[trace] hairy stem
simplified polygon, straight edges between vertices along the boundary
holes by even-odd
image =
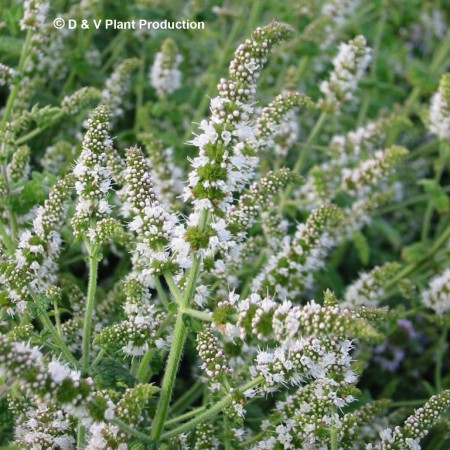
[[[178,311],[173,334],[173,339],[164,375],[158,404],[152,428],[151,435],[155,441],[159,441],[163,430],[168,411],[169,404],[171,399],[177,373],[182,354],[187,331],[183,318],[183,309],[188,307],[191,300],[194,294],[202,258],[198,255],[195,255],[189,273],[185,290],[181,299],[180,307]],[[199,224],[199,230],[203,232],[208,223],[209,215],[207,210],[203,210],[200,215]]]
[[[95,296],[97,283],[98,267],[97,249],[94,247],[89,255],[89,279],[87,299],[84,321],[84,325],[82,343],[82,370],[83,374],[87,374],[89,371],[89,361],[91,345],[92,319],[95,303]]]
[[[62,338],[51,321],[46,311],[43,311],[39,316],[40,321],[44,327],[50,334],[57,345],[62,354],[65,356],[66,360],[70,363],[76,368],[78,365],[77,361],[69,350]],[[33,291],[29,285],[28,289],[33,300],[36,305],[39,305],[39,300],[36,295]]]
[[[182,421],[190,418],[206,410],[206,406],[202,406],[204,407],[197,408],[185,413],[178,416],[172,419],[166,421],[166,426],[170,426]]]
[[[190,421],[162,435],[162,439],[168,439],[176,436],[182,433],[188,432],[197,426],[202,423],[210,420],[223,410],[225,408],[232,403],[233,399],[233,395],[228,395],[221,400],[210,408],[207,409],[196,417]],[[239,388],[240,391],[245,391],[259,384],[263,381],[263,377],[261,376],[256,378]]]
[[[183,319],[183,315],[179,313],[177,317],[173,334],[173,339],[161,388],[160,396],[152,428],[151,437],[158,442],[162,433],[166,418],[169,404],[171,398],[176,376],[186,336],[186,327]]]

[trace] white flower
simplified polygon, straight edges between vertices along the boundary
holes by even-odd
[[[71,373],[70,369],[64,365],[56,361],[53,361],[49,363],[48,367],[49,373],[52,379],[56,384],[60,384],[61,383],[67,378],[68,378]]]
[[[450,310],[450,267],[442,273],[434,278],[430,283],[428,290],[424,291],[422,295],[422,300],[425,305],[435,311],[437,315],[442,315]]]
[[[410,450],[421,450],[421,446],[420,445],[417,441],[417,440],[409,438],[407,438],[406,437],[405,442],[408,446]]]

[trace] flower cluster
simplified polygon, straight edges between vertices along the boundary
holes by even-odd
[[[362,273],[356,281],[347,287],[345,294],[345,305],[353,309],[359,306],[377,307],[385,295],[384,286],[388,280],[393,277],[400,267],[399,264],[394,262],[395,263],[388,263],[382,266],[377,266],[370,271]]]
[[[41,29],[44,25],[49,7],[49,3],[45,0],[25,0],[24,5],[24,15],[20,22],[21,30],[37,30]]]
[[[447,312],[450,308],[450,269],[448,269],[431,280],[429,287],[422,295],[422,301],[424,305],[434,310],[436,314],[441,315]]]
[[[135,69],[139,67],[140,63],[137,58],[131,58],[123,61],[117,66],[111,76],[106,80],[104,89],[101,94],[101,101],[108,106],[113,120],[116,120],[123,116],[126,106],[127,97],[130,91],[130,80],[131,74]]]
[[[126,192],[127,198],[127,208],[131,221],[128,228],[136,235],[136,251],[139,257],[142,268],[141,277],[144,283],[148,283],[150,278],[161,273],[165,270],[179,266],[184,267],[189,264],[185,248],[178,246],[176,240],[180,231],[184,231],[177,226],[178,222],[177,216],[168,212],[166,206],[158,201],[153,185],[149,164],[140,149],[133,146],[126,151],[127,166],[125,177],[127,184]],[[174,252],[170,251],[171,247]]]
[[[333,244],[329,231],[333,228],[339,217],[339,210],[334,206],[324,206],[312,212],[306,223],[299,224],[292,240],[278,254],[272,255],[260,274],[253,281],[252,290],[264,293],[268,292],[281,298],[292,298],[297,296],[313,285],[313,272],[323,266],[325,253]]]
[[[197,335],[197,348],[199,355],[203,362],[201,367],[212,381],[219,384],[223,377],[232,373],[232,369],[227,365],[223,351],[221,348],[218,340],[211,329],[206,328]]]
[[[10,341],[8,337],[0,336],[0,367],[7,378],[18,380],[23,390],[31,395],[35,395],[42,400],[48,400],[52,399],[62,406],[64,410],[71,414],[80,415],[86,414],[84,408],[79,408],[84,402],[89,400],[91,394],[92,382],[91,378],[81,378],[80,373],[57,361],[47,361],[38,348],[27,343]]]
[[[440,81],[438,93],[437,91],[432,98],[429,115],[429,127],[430,131],[441,139],[450,139],[450,74],[447,73],[443,75]]]
[[[14,153],[11,161],[7,167],[7,171],[9,179],[14,183],[16,183],[20,181],[28,178],[30,171],[29,158],[30,160],[30,150],[28,146],[24,145],[16,149]]]
[[[241,26],[261,20],[262,8],[230,0],[224,8],[197,1],[183,7],[184,25],[192,18],[207,18],[210,28],[204,33],[170,32],[167,21],[153,22],[160,30],[105,34],[106,22],[83,33],[44,24],[48,2],[10,0],[3,28],[8,36],[0,45],[6,63],[17,60],[14,70],[0,63],[0,86],[7,96],[0,131],[0,448],[49,449],[124,450],[250,449],[417,450],[421,446],[449,447],[443,428],[425,436],[450,405],[447,347],[450,271],[447,266],[450,234],[446,160],[448,155],[449,74],[444,75],[430,105],[428,97],[444,63],[450,37],[445,35],[445,13],[434,14],[430,6],[395,4],[399,12],[391,17],[384,1],[358,7],[358,0],[305,1],[300,5],[271,4],[263,13],[297,17],[298,37],[267,61],[275,46],[295,36],[293,27],[275,21],[257,29],[238,46],[214,96],[213,72],[219,71]],[[60,17],[80,23],[103,17],[100,0],[85,0],[62,11]],[[350,33],[364,29],[375,49],[370,78],[360,83],[372,55],[363,35],[341,45],[333,61],[334,69],[326,80],[333,42],[346,42]],[[177,3],[156,2],[155,17],[177,17]],[[88,108],[92,107],[84,137],[79,128]],[[356,98],[358,84],[362,92],[359,111],[348,104]],[[192,131],[190,122],[197,128],[187,150],[182,145]],[[22,33],[13,20],[23,8]],[[423,45],[417,42],[417,29],[426,33]],[[145,11],[133,1],[129,11]],[[81,47],[68,60],[67,49]],[[428,30],[433,19],[440,29]],[[258,81],[267,91],[257,93]],[[415,42],[394,39],[405,35]],[[209,104],[209,118],[201,120]],[[414,412],[409,407],[425,404]]]
[[[157,389],[151,384],[141,384],[133,388],[127,389],[120,400],[115,404],[110,400],[105,401],[105,395],[99,396],[99,400],[103,400],[106,404],[105,412],[101,420],[95,421],[91,426],[89,430],[89,438],[86,446],[86,450],[98,450],[102,449],[127,450],[129,441],[131,436],[128,432],[120,429],[117,425],[109,423],[110,420],[116,418],[130,427],[137,427],[144,420],[143,411],[146,407],[150,397],[154,394]]]
[[[149,76],[151,84],[156,90],[159,97],[163,98],[166,96],[171,94],[181,86],[182,78],[182,74],[179,69],[179,66],[183,59],[183,57],[178,53],[178,49],[175,42],[169,38],[162,43],[161,51],[156,54]]]
[[[417,450],[421,449],[419,442],[428,434],[428,430],[432,427],[442,413],[447,409],[450,404],[450,391],[447,390],[430,398],[430,400],[422,407],[417,409],[414,414],[408,417],[405,422],[403,427],[398,426],[393,429],[389,428],[380,431],[380,443],[375,445],[369,444],[366,448],[370,450],[404,449]]]
[[[160,141],[155,138],[152,134],[147,133],[139,135],[139,138],[143,143],[151,164],[153,181],[158,197],[169,205],[174,205],[182,191],[182,170],[173,162],[173,148],[170,147],[165,149]]]
[[[73,170],[76,179],[75,186],[78,198],[75,215],[71,218],[75,237],[87,236],[92,240],[95,235],[96,223],[107,217],[111,210],[107,195],[111,185],[110,173],[106,166],[106,150],[113,144],[108,134],[110,117],[108,108],[102,105],[95,109],[88,120],[87,129],[82,146],[82,151]]]
[[[90,87],[85,87],[78,90],[70,96],[65,96],[61,103],[61,109],[69,116],[76,115],[88,105],[100,99],[101,95],[97,89]]]
[[[269,209],[275,196],[290,183],[298,184],[301,179],[286,167],[275,172],[270,172],[251,185],[248,190],[244,191],[235,205],[231,205],[227,211],[227,228],[233,235],[238,243],[243,241],[258,215],[261,211]]]
[[[353,95],[359,81],[362,77],[371,59],[371,52],[367,45],[364,36],[358,36],[347,43],[341,43],[339,49],[338,53],[333,60],[334,69],[331,74],[329,80],[323,81],[320,86],[320,90],[325,96],[322,102],[322,106],[333,111],[339,110],[342,103],[353,99]]]
[[[48,197],[43,206],[38,208],[34,219],[32,229],[24,231],[21,235],[18,244],[15,256],[16,264],[18,268],[27,270],[32,275],[34,282],[34,289],[38,292],[43,292],[56,281],[55,272],[57,266],[56,262],[61,250],[61,238],[58,231],[60,228],[65,216],[67,203],[70,197],[70,190],[73,185],[73,175],[68,175],[54,185]]]
[[[346,134],[333,136],[329,143],[330,149],[330,157],[311,169],[304,185],[299,188],[296,195],[302,203],[302,207],[306,209],[316,207],[337,195],[342,188],[344,182],[343,178],[359,165],[369,165],[369,160],[373,159],[373,154],[382,147],[388,133],[403,122],[401,118],[393,116],[381,117]],[[370,193],[370,188],[365,190]],[[361,199],[362,192],[358,195]],[[379,182],[374,178],[373,182]]]
[[[36,397],[26,405],[22,405],[16,414],[16,418],[15,439],[14,444],[20,447],[27,448],[34,450],[49,448],[58,448],[66,450],[72,449],[75,445],[74,430],[73,422],[67,412],[61,410],[58,404],[45,402]]]
[[[142,356],[148,350],[150,346],[156,342],[156,347],[163,347],[166,341],[156,334],[161,324],[164,314],[157,311],[155,305],[150,302],[150,297],[148,289],[135,280],[130,280],[125,284],[124,289],[126,293],[126,302],[124,306],[124,311],[126,315],[126,320],[108,327],[103,328],[100,333],[96,336],[95,341],[100,345],[106,347],[116,346],[125,354],[131,356]]]
[[[43,168],[49,173],[56,175],[63,175],[69,170],[68,165],[73,162],[77,154],[77,150],[75,146],[67,141],[62,140],[52,145],[47,147],[44,154],[41,158],[40,163]]]
[[[383,151],[379,151],[375,152],[374,158],[369,159],[362,162],[354,169],[344,169],[343,174],[343,184],[342,188],[352,195],[361,197],[365,195],[384,177],[390,173],[394,164],[398,162],[407,152],[405,148],[397,146],[393,146]]]
[[[252,115],[255,90],[255,84],[266,61],[266,56],[275,44],[292,36],[292,28],[275,22],[265,27],[256,29],[251,37],[238,47],[229,67],[229,80],[222,79],[218,85],[219,95],[211,100],[212,117],[210,121],[202,121],[200,125],[202,132],[190,142],[199,148],[199,155],[191,161],[193,169],[189,176],[189,184],[185,191],[185,199],[193,198],[196,209],[213,206],[225,210],[232,201],[234,192],[239,192],[250,181],[254,171],[256,160],[253,154],[254,131],[249,122]]]
[[[15,70],[10,67],[4,64],[0,63],[0,86],[6,86],[10,85],[15,75]]]
[[[256,145],[263,150],[274,149],[275,154],[285,157],[287,152],[296,140],[298,135],[298,122],[296,118],[296,113],[299,108],[303,106],[311,106],[311,102],[308,97],[296,92],[287,92],[278,96],[267,106],[262,111],[255,125],[255,136],[257,143]]]

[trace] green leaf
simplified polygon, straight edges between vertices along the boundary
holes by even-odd
[[[367,239],[364,234],[360,231],[356,231],[353,235],[353,242],[359,258],[362,264],[365,266],[369,263],[370,255],[370,248],[369,243]]]
[[[382,234],[391,244],[395,250],[399,250],[401,243],[401,236],[398,230],[392,226],[389,222],[384,219],[380,217],[378,218],[374,218],[372,224],[373,222],[373,228]]]
[[[438,191],[437,191],[432,194],[430,199],[434,208],[441,214],[443,214],[449,211],[450,207],[450,198],[444,191],[440,190]]]
[[[422,242],[418,242],[403,248],[401,254],[402,258],[407,262],[413,262],[421,258],[426,253],[428,249],[428,245]]]
[[[43,204],[48,195],[49,185],[53,184],[53,180],[49,180],[48,177],[37,172],[33,172],[30,180],[25,183],[23,187],[16,195],[12,195],[8,197],[7,201],[10,207],[19,215],[24,215],[34,206]]]
[[[34,318],[38,318],[39,317],[46,312],[51,302],[51,298],[43,294],[39,294],[36,298],[37,299],[36,303],[31,303],[27,306],[31,314]]]
[[[426,193],[430,194],[430,200],[434,208],[441,214],[448,212],[450,208],[450,201],[449,197],[435,179],[422,179],[418,181],[418,185],[422,185]]]
[[[96,365],[92,372],[93,379],[96,387],[99,389],[112,389],[117,390],[117,388],[122,388],[118,390],[123,390],[127,387],[131,387],[135,384],[135,379],[121,363],[110,358],[103,358],[100,364]]]
[[[0,445],[4,445],[13,439],[14,422],[14,418],[11,412],[8,407],[8,402],[6,397],[0,398]],[[12,447],[6,445],[0,449],[14,449],[19,447]]]
[[[20,39],[13,37],[9,36],[5,36],[0,38],[0,53],[6,54],[10,56],[19,56],[23,45],[23,41]]]
[[[426,92],[433,92],[438,84],[439,80],[438,77],[430,73],[429,64],[424,62],[417,60],[413,60],[406,74],[408,80],[412,85],[420,88]]]
[[[0,16],[4,15],[2,18],[8,29],[10,33],[14,36],[18,35],[20,32],[19,24],[20,20],[23,16],[23,9],[20,2],[15,4],[9,5],[7,9],[5,4],[4,9],[6,10],[2,11],[0,7]]]

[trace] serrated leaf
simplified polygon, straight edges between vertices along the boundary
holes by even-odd
[[[121,363],[111,358],[105,358],[92,370],[92,374],[95,385],[98,389],[117,389],[117,387],[122,387],[121,391],[128,387],[134,386],[135,379]]]
[[[19,215],[25,215],[34,206],[42,204],[47,197],[47,192],[45,188],[47,184],[44,179],[45,177],[36,172],[32,172],[32,179],[25,183],[23,187],[16,195],[12,195],[8,197],[8,202],[11,208]]]

